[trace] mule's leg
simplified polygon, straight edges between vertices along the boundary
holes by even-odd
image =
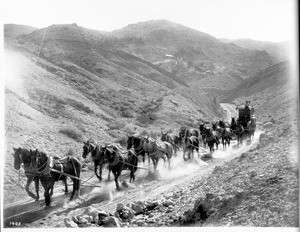
[[[30,191],[29,187],[32,182],[34,179],[34,175],[30,174],[26,175],[27,177],[27,182],[25,188],[25,189],[29,196],[33,198],[33,199],[37,199],[37,196],[33,193]]]
[[[36,201],[40,200],[39,199],[39,178],[34,178],[35,185],[36,195]]]
[[[78,193],[79,187],[79,180],[75,179],[76,178],[71,178],[73,182],[73,188],[72,193],[70,199],[70,201],[73,200],[73,199],[77,190]]]
[[[67,179],[65,175],[62,180],[63,184],[64,182],[65,187],[65,191],[64,191],[66,195],[68,192],[68,190]]]
[[[110,177],[111,171],[111,167],[109,165],[108,170],[108,175],[107,179],[109,182],[111,178]]]
[[[120,190],[119,184],[118,181],[118,177],[120,176],[120,172],[115,170],[112,170],[113,173],[115,178],[116,189],[119,190]]]
[[[99,180],[100,181],[102,181],[102,167],[100,164],[100,170],[99,171],[100,177],[97,172],[97,171],[99,163],[100,162],[94,162],[94,172],[95,174]]]

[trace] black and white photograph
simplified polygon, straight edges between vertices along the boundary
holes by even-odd
[[[2,0],[0,4],[1,18],[1,87],[2,118],[1,161],[1,231],[59,230],[94,231],[114,229],[132,231],[151,230],[166,231],[297,231],[299,227],[299,71],[298,0],[44,0]]]

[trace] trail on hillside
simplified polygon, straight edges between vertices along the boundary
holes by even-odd
[[[211,154],[211,158],[207,158],[208,150],[203,148],[200,149],[200,158],[196,152],[193,160],[183,161],[183,155],[182,150],[178,152],[177,156],[172,158],[170,171],[167,164],[160,160],[157,171],[153,173],[153,168],[150,164],[151,171],[140,169],[136,172],[136,181],[132,183],[128,183],[129,179],[129,172],[124,170],[119,180],[121,187],[121,191],[116,191],[114,181],[106,181],[107,173],[103,172],[104,181],[99,183],[95,175],[90,181],[94,186],[87,187],[81,185],[80,197],[72,202],[68,200],[71,195],[64,195],[62,191],[62,184],[56,184],[51,207],[45,208],[43,197],[37,202],[28,197],[21,201],[9,205],[4,208],[4,227],[10,226],[12,222],[16,222],[28,227],[64,227],[63,219],[67,217],[71,217],[85,208],[92,205],[114,214],[117,204],[121,203],[125,204],[136,201],[153,200],[165,194],[168,194],[192,181],[212,172],[216,165],[221,165],[225,162],[238,156],[249,149],[251,145],[258,143],[259,131],[255,133],[254,140],[250,143],[246,143],[238,148],[234,140],[230,147],[225,150],[220,145],[218,150]],[[142,161],[138,166],[143,166]],[[146,162],[145,167],[149,167]]]

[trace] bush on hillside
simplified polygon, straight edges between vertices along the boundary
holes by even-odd
[[[59,130],[59,133],[61,133],[78,142],[82,142],[83,141],[83,137],[77,129],[73,128],[63,128]]]

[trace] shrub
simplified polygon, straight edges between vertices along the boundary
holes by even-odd
[[[79,134],[81,133],[76,130],[78,129],[70,128],[63,128],[59,130],[59,133],[65,134],[67,136],[78,142],[82,142],[83,140],[82,134]]]
[[[121,115],[124,117],[133,118],[134,117],[134,113],[133,115],[132,111],[128,110],[123,110],[125,111],[122,111]]]

